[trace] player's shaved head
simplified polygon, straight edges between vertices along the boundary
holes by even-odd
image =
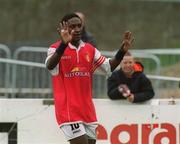
[[[67,14],[62,18],[61,23],[64,22],[66,22],[71,19],[75,17],[79,18],[82,22],[81,18],[76,14],[74,13],[70,13],[68,14]]]

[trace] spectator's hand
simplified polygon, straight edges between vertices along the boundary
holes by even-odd
[[[125,98],[129,97],[131,93],[127,85],[123,84],[120,84],[118,87],[119,92],[123,95],[122,96],[126,97]]]
[[[62,22],[64,23],[60,23],[60,27],[57,28],[57,30],[64,44],[65,43],[66,44],[72,40],[72,35],[74,31],[73,30],[70,32],[68,27],[68,23],[66,22]]]
[[[134,94],[131,93],[127,98],[127,99],[129,102],[133,102],[134,100]]]
[[[124,34],[122,43],[121,47],[126,53],[130,47],[131,47],[134,40],[134,37],[133,37],[131,32],[130,31],[126,31]]]

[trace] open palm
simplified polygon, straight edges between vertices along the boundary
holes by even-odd
[[[72,39],[72,35],[73,31],[69,32],[68,23],[66,22],[62,22],[64,23],[60,23],[60,26],[57,30],[63,42],[66,43],[70,42]]]
[[[133,37],[131,32],[130,31],[126,31],[124,34],[123,38],[122,47],[125,52],[127,52],[130,47],[131,47],[134,40],[134,37]]]

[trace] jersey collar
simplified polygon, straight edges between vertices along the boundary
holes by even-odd
[[[79,49],[85,46],[85,43],[81,40],[80,39],[80,43],[77,49],[74,45],[73,45],[70,43],[68,43],[69,48],[72,49],[74,49],[81,50]]]

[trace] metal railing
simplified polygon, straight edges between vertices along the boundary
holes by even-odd
[[[29,94],[33,94],[30,97],[36,98],[37,94],[41,94],[41,98],[47,98],[52,97],[52,93],[51,86],[49,86],[42,88],[35,87],[33,88],[20,87],[18,88],[13,85],[11,85],[6,89],[1,89],[0,92],[5,92],[11,94],[11,97],[19,97],[19,95],[26,95],[21,97],[26,97],[28,93]],[[42,63],[31,62],[16,60],[10,59],[0,58],[0,63],[7,63],[13,65],[19,65],[27,67],[33,67],[43,69],[41,70],[45,71],[45,65]],[[154,75],[147,75],[151,80],[166,81],[167,84],[167,81],[171,81],[176,83],[179,84],[180,80],[180,78],[176,77],[170,77]],[[97,98],[103,97],[107,97],[106,93],[107,91],[106,82],[107,84],[106,80],[104,81],[103,82],[106,83],[102,85],[102,82],[101,80],[100,82],[101,84],[97,86],[101,93],[99,96],[98,93],[94,93],[95,97],[99,97]],[[176,85],[176,90],[179,90],[178,85]],[[21,81],[23,81],[27,82],[26,79],[22,79]],[[46,82],[42,80],[41,82],[43,83]],[[97,74],[95,74],[95,76],[100,76]],[[105,78],[105,77],[101,75],[101,76]],[[36,79],[33,80],[36,81]],[[174,90],[174,88],[171,89]],[[159,87],[158,89],[160,89]],[[164,89],[166,89],[165,87]]]
[[[41,47],[20,47],[14,52],[13,57],[15,59],[6,59],[0,58],[0,63],[3,63],[9,67],[5,73],[8,77],[6,75],[6,86],[1,88],[0,89],[0,93],[11,93],[11,97],[19,97],[20,94],[28,94],[32,93],[32,95],[38,94],[42,93],[43,95],[48,97],[52,96],[51,85],[51,80],[50,75],[48,71],[44,70],[44,61],[46,57],[47,49],[49,48]],[[158,93],[163,87],[160,86],[169,87],[178,90],[179,78],[173,77],[165,77],[160,75],[161,64],[160,60],[158,56],[160,55],[180,55],[180,48],[174,52],[171,50],[159,50],[149,49],[147,50],[131,50],[131,52],[135,58],[139,58],[143,59],[143,63],[146,60],[151,61],[154,66],[153,71],[154,76],[148,71],[145,73],[149,73],[148,77],[150,78],[156,91],[156,94],[159,95]],[[107,97],[107,82],[106,77],[101,75],[95,74],[93,81],[93,93],[94,97]],[[115,52],[101,51],[102,54],[108,57],[114,56]],[[149,67],[145,67],[145,71],[146,69]],[[8,57],[10,57],[10,53],[9,55]]]
[[[6,64],[0,65],[0,68],[1,72],[0,70],[1,80],[0,85],[3,86],[3,84],[5,88],[9,88],[8,87],[10,83],[10,67],[8,63],[4,63]],[[0,51],[5,54],[1,54],[0,52],[0,57],[9,58],[11,57],[11,52],[10,50],[6,45],[0,44]],[[7,97],[7,94],[6,95]]]
[[[142,51],[143,52],[136,50],[130,50],[130,51],[132,54],[134,58],[139,58],[148,59],[154,62],[155,66],[155,74],[158,75],[160,74],[161,64],[161,63],[158,57],[155,55]],[[109,51],[101,51],[102,55],[108,56],[109,57],[113,57],[116,53],[116,51],[111,52]],[[148,68],[147,66],[146,68]]]
[[[146,49],[136,50],[132,50],[132,52],[147,53],[152,54],[159,58],[159,59],[161,62],[161,67],[164,66],[172,65],[178,63],[180,63],[180,48],[172,49],[173,48],[169,48],[165,49]]]
[[[164,49],[147,49],[135,50],[131,50],[132,52],[136,51],[134,52],[143,52],[152,54],[156,54],[171,55],[179,55],[180,53],[180,48],[173,49],[171,48],[168,48]]]
[[[13,75],[12,82],[13,88],[30,88],[28,89],[35,88],[41,88],[45,89],[47,87],[51,87],[50,75],[47,73],[49,72],[42,69],[23,66],[18,65],[14,65],[13,68]],[[23,46],[25,47],[21,47],[16,50],[13,55],[13,59],[20,60],[37,62],[42,63],[44,63],[46,57],[47,49],[49,48],[41,47],[37,47]],[[19,81],[22,79],[25,79],[29,82],[20,83]],[[34,82],[33,79],[36,79]],[[44,82],[41,82],[42,81]]]
[[[8,87],[4,88],[2,88],[0,89],[0,93],[4,93],[10,97],[14,98],[15,97],[20,97],[16,95],[23,93],[21,94],[33,94],[31,95],[40,94],[46,95],[48,94],[52,94],[51,86],[48,85],[48,86],[44,88],[34,87],[30,88],[24,87],[23,86],[18,88],[16,87],[16,83],[17,79],[15,78],[18,76],[14,74],[17,74],[14,70],[13,68],[11,72],[12,76],[12,80],[10,80],[11,82]],[[23,66],[27,67],[31,67],[31,68],[33,67],[42,69],[42,67],[45,72],[45,64],[41,63],[25,61],[10,59],[0,58],[0,63],[5,63],[11,65],[13,67],[15,65]],[[23,82],[23,81],[27,83],[29,82],[25,79],[21,79],[21,82]],[[44,83],[43,79],[42,78],[42,83]],[[31,70],[30,73],[33,73]],[[34,82],[36,79],[33,79]],[[40,80],[38,79],[37,79],[38,82]]]

